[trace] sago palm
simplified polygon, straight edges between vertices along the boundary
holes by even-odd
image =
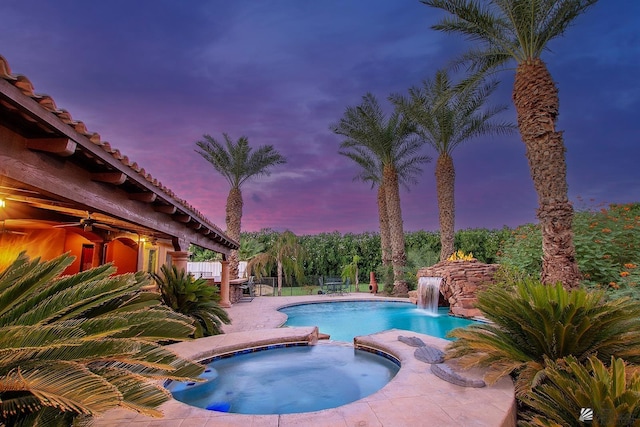
[[[243,214],[243,200],[241,188],[244,183],[252,178],[262,176],[270,176],[272,166],[286,163],[286,158],[279,153],[272,145],[259,146],[254,152],[246,137],[241,137],[234,143],[226,133],[223,132],[224,144],[209,135],[203,135],[204,140],[195,142],[200,149],[195,151],[206,160],[228,181],[230,188],[226,205],[226,232],[228,236],[236,241],[240,240],[242,214]],[[238,255],[235,249],[229,256],[229,278],[238,278]]]
[[[607,366],[593,355],[584,363],[580,363],[573,355],[557,361],[548,361],[543,383],[535,387],[525,400],[526,409],[522,411],[520,425],[524,427],[563,426],[584,426],[586,421],[594,427],[607,426],[613,427],[638,425],[640,421],[640,371],[635,367],[626,365],[623,359],[612,357]]]
[[[223,333],[221,327],[222,323],[227,324],[231,323],[227,313],[218,303],[219,297],[216,287],[209,285],[205,279],[196,279],[183,269],[178,270],[176,266],[163,265],[159,274],[153,274],[165,304],[173,310],[193,319],[195,329],[193,337],[197,338],[215,335]]]
[[[187,380],[198,376],[203,370],[202,366],[180,358],[157,343],[167,341],[186,340],[193,330],[188,318],[173,312],[161,304],[158,293],[142,290],[150,282],[144,273],[115,275],[115,268],[105,265],[70,276],[60,276],[65,268],[72,263],[73,257],[63,255],[50,261],[29,260],[23,252],[0,276],[0,425],[68,425],[77,416],[93,416],[118,406],[153,416],[162,416],[156,408],[171,396],[157,381],[163,379]]]
[[[495,286],[479,294],[477,306],[491,323],[481,323],[452,331],[450,336],[458,339],[448,347],[447,358],[459,358],[464,367],[484,366],[489,368],[485,378],[489,384],[506,375],[516,374],[516,394],[521,396],[530,391],[533,384],[542,378],[546,359],[553,360],[573,355],[581,362],[594,355],[607,364],[613,355],[634,363],[640,362],[640,302],[626,298],[604,301],[604,292],[590,292],[582,289],[566,290],[560,284],[546,285],[536,281],[525,281],[517,284],[514,288]]]
[[[470,63],[472,71],[484,73],[503,68],[514,60],[517,66],[513,91],[513,100],[516,108],[519,131],[526,148],[526,154],[538,201],[537,216],[542,227],[543,243],[543,263],[541,279],[544,283],[563,283],[567,288],[577,287],[580,279],[579,269],[576,262],[572,228],[573,209],[568,199],[566,172],[565,149],[562,133],[555,128],[559,112],[558,89],[541,55],[548,47],[550,41],[562,35],[573,21],[598,0],[420,0],[424,4],[444,10],[451,14],[432,28],[443,31],[459,33],[480,44],[463,56],[462,61]]]
[[[375,164],[381,168],[381,184],[389,224],[392,262],[394,277],[393,294],[406,294],[408,290],[403,271],[406,262],[405,242],[399,188],[401,182],[415,182],[415,176],[421,172],[421,165],[430,161],[430,157],[420,154],[423,143],[414,136],[414,128],[397,110],[387,119],[374,95],[367,93],[363,98],[363,102],[355,107],[347,107],[344,115],[337,124],[330,126],[333,132],[346,138],[341,144],[341,153],[355,160],[354,156],[369,156],[371,165],[366,173],[375,173]]]
[[[407,97],[398,95],[392,96],[391,100],[404,115],[415,124],[418,135],[428,144],[435,149],[438,155],[435,172],[438,204],[441,246],[440,261],[446,260],[454,253],[455,223],[455,171],[452,154],[453,150],[461,144],[480,136],[502,134],[512,131],[515,126],[509,123],[491,121],[496,115],[506,110],[506,106],[501,105],[492,107],[487,106],[487,100],[498,86],[496,82],[484,83],[479,79],[464,87],[454,87],[447,72],[440,69],[433,79],[424,81],[422,87],[411,87]]]

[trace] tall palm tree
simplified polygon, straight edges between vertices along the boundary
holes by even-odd
[[[516,108],[519,130],[525,146],[531,174],[538,197],[538,206],[537,216],[541,224],[543,239],[543,261],[541,280],[545,283],[560,283],[569,288],[579,286],[580,275],[575,256],[572,227],[573,210],[567,195],[565,148],[561,132],[555,129],[559,108],[558,90],[541,55],[551,40],[563,34],[574,19],[598,0],[487,0],[482,2],[471,0],[420,0],[426,5],[445,10],[450,15],[432,28],[442,31],[460,33],[481,44],[463,56],[462,61],[470,63],[472,71],[482,73],[503,68],[514,59],[517,65],[512,97]]]
[[[391,97],[392,101],[403,114],[416,125],[416,131],[424,141],[433,147],[438,154],[435,172],[439,213],[440,236],[441,244],[440,261],[444,261],[454,253],[455,225],[455,170],[452,155],[452,151],[461,144],[481,135],[500,134],[512,131],[515,126],[505,122],[498,123],[490,121],[498,114],[506,110],[507,106],[486,107],[487,98],[497,89],[497,82],[484,83],[479,79],[464,87],[453,87],[448,74],[445,70],[439,70],[433,79],[424,81],[422,87],[413,87],[409,89],[408,97],[397,95]]]
[[[369,150],[362,147],[357,146],[351,147],[349,151],[342,150],[338,153],[349,158],[359,165],[360,169],[354,178],[354,181],[370,182],[372,190],[377,185],[377,200],[379,223],[380,233],[382,262],[383,266],[388,267],[392,266],[391,241],[389,223],[385,193],[382,183],[383,171],[383,167],[379,159]]]
[[[404,274],[406,259],[405,245],[399,188],[400,183],[415,182],[415,177],[421,170],[420,165],[431,161],[430,157],[418,154],[423,144],[418,138],[413,138],[414,128],[399,112],[394,111],[387,120],[374,94],[368,93],[363,98],[363,103],[355,107],[347,107],[344,115],[337,124],[331,126],[332,131],[347,138],[341,144],[341,153],[355,160],[354,156],[349,156],[347,152],[362,157],[368,154],[371,167],[362,173],[370,174],[375,172],[374,165],[378,165],[381,170],[381,185],[383,189],[389,226],[394,282],[393,294],[406,294],[408,290]]]
[[[289,281],[293,274],[300,284],[304,281],[304,272],[303,265],[306,254],[304,248],[300,244],[296,235],[292,232],[288,230],[280,234],[268,251],[254,256],[248,264],[247,268],[250,272],[254,270],[258,277],[267,274],[275,264],[277,275],[277,290],[278,296],[282,296],[282,287],[283,277]]]
[[[276,151],[272,145],[265,145],[258,147],[254,152],[246,137],[240,137],[235,144],[227,134],[223,132],[224,144],[216,140],[209,135],[203,135],[204,141],[197,141],[196,145],[201,149],[196,151],[214,167],[230,184],[230,189],[227,200],[225,218],[228,236],[236,241],[240,240],[243,200],[241,186],[251,178],[261,176],[270,176],[272,166],[286,163],[286,158]],[[238,278],[238,255],[236,249],[230,253],[229,262],[230,278]]]

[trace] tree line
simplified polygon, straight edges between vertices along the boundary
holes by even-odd
[[[302,248],[305,255],[302,264],[304,272],[304,281],[314,285],[317,276],[340,276],[344,267],[353,262],[354,256],[358,256],[359,280],[368,284],[370,272],[379,272],[381,264],[381,253],[380,234],[372,232],[354,233],[335,232],[298,236],[297,242]],[[455,248],[473,254],[480,262],[497,263],[501,244],[512,236],[512,229],[505,227],[501,229],[488,229],[482,228],[458,230],[455,234]],[[439,261],[441,246],[440,233],[431,231],[405,232],[405,249],[408,256],[408,270],[432,265]],[[241,232],[239,259],[247,261],[269,250],[283,233],[268,228],[255,232]],[[192,246],[192,261],[202,261],[216,259],[216,253]],[[293,277],[286,285],[299,284]],[[266,275],[276,276],[275,265],[273,270]]]

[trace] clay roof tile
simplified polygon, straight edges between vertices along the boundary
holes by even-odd
[[[85,124],[81,121],[77,121],[73,126],[76,131],[77,132],[86,136],[90,135],[90,134],[87,129]]]
[[[71,114],[67,111],[63,109],[61,109],[55,112],[55,113],[63,123],[68,124],[72,123],[73,121]]]
[[[12,74],[8,63],[5,58],[1,55],[0,56],[0,77],[7,80],[16,80],[16,79]]]
[[[22,75],[17,75],[14,84],[17,87],[26,95],[30,97],[36,97],[33,86],[29,79],[26,76]]]
[[[99,145],[101,141],[101,139],[100,134],[93,132],[89,138],[89,139],[91,143]]]
[[[42,96],[38,101],[38,103],[48,110],[52,112],[56,112],[57,111],[57,107],[53,99],[53,98],[48,95],[42,95]]]

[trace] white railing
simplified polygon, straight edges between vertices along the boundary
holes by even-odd
[[[216,261],[211,261],[209,262],[187,262],[187,271],[197,278],[201,277],[206,278],[213,278],[220,281],[222,266],[220,262]],[[245,272],[247,263],[246,261],[239,261],[239,276],[240,278],[244,277]]]

